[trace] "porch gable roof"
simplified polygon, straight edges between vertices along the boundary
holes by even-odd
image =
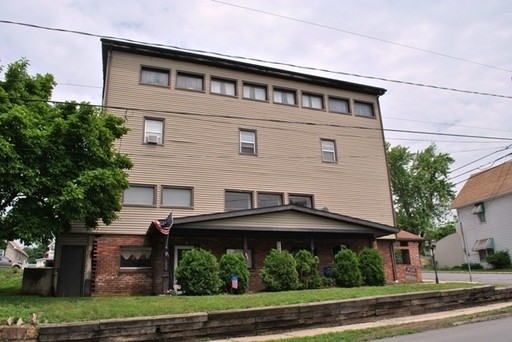
[[[321,210],[294,205],[280,206],[232,211],[174,218],[172,229],[207,229],[230,230],[265,231],[301,232],[358,233],[371,234],[376,237],[399,232],[398,228],[379,223]]]

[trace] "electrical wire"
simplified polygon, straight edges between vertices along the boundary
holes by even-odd
[[[210,0],[213,2],[246,10],[264,14],[284,19],[298,22],[322,28],[336,31],[356,36],[381,42],[393,45],[415,50],[431,54],[464,62],[499,70],[508,72],[512,72],[512,70],[466,59],[430,50],[392,41],[363,34],[334,27],[291,17],[257,9],[216,0]]]
[[[170,45],[144,42],[130,39],[102,35],[81,31],[57,28],[6,20],[0,20],[0,23],[24,26],[39,29],[82,35],[91,37],[104,38],[116,40],[156,47],[170,48],[179,50],[205,54],[241,60],[248,60],[254,62],[265,63],[269,64],[296,68],[311,71],[323,72],[333,74],[368,79],[376,80],[404,85],[429,88],[433,89],[484,96],[512,99],[512,95],[507,95],[469,90],[441,86],[400,80],[374,76],[364,75],[320,68],[302,66],[289,63],[278,62],[240,56],[237,56],[206,51],[202,50],[182,48]]]

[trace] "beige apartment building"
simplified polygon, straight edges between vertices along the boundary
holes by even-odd
[[[184,249],[199,247],[210,250],[219,258],[225,253],[238,250],[245,252],[251,275],[250,291],[262,290],[259,273],[265,257],[273,247],[294,251],[307,248],[320,257],[320,266],[326,271],[340,248],[351,248],[356,252],[365,247],[379,248],[386,260],[386,274],[389,282],[397,281],[393,253],[393,241],[377,239],[399,231],[395,227],[379,101],[384,89],[261,65],[215,55],[102,38],[104,89],[103,103],[108,112],[123,117],[131,132],[116,143],[118,151],[128,155],[134,161],[134,168],[128,171],[131,187],[125,191],[119,220],[90,232],[76,225],[71,232],[57,239],[55,270],[56,292],[61,295],[142,294],[162,294],[174,284],[174,270]],[[163,234],[151,221],[166,218],[172,211],[173,225],[168,235]]]

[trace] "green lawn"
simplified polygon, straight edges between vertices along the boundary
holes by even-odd
[[[190,296],[144,296],[59,298],[21,295],[21,272],[16,272],[10,269],[0,269],[0,324],[4,323],[10,317],[28,320],[33,314],[37,314],[39,323],[50,323],[84,321],[91,320],[186,313],[223,310],[305,303],[321,301],[346,299],[434,290],[442,290],[471,287],[475,285],[465,283],[421,284],[401,284],[378,287],[338,288],[337,287],[314,290],[295,291],[268,293],[264,292],[240,295]]]

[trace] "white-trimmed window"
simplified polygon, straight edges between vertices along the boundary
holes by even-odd
[[[245,154],[250,154],[254,155],[257,153],[256,144],[256,131],[252,130],[250,130],[240,129],[239,134],[240,140],[240,153]]]
[[[279,206],[283,204],[283,198],[282,194],[272,193],[263,193],[259,192],[257,195],[258,207],[261,208],[266,207]]]
[[[329,111],[331,112],[338,113],[342,113],[346,114],[350,113],[349,100],[345,99],[330,97],[329,98]]]
[[[290,105],[295,105],[296,103],[296,92],[293,90],[274,88],[273,97],[273,102],[276,103]]]
[[[253,207],[252,202],[253,204],[252,197],[252,192],[236,191],[225,191],[225,210],[228,211],[239,210],[250,209]]]
[[[323,109],[324,107],[323,100],[323,96],[322,95],[314,94],[303,93],[302,96],[302,107],[304,108],[319,109]]]
[[[210,88],[210,92],[212,93],[230,96],[236,96],[236,81],[232,80],[227,80],[219,78],[212,78],[211,81]]]
[[[152,185],[136,185],[132,184],[129,188],[124,191],[123,196],[123,205],[136,206],[155,206],[156,198],[156,186]]]
[[[148,268],[152,267],[151,258],[151,254],[152,250],[151,247],[139,246],[121,246],[120,255],[120,268],[125,268],[129,269],[138,268]]]
[[[140,77],[140,83],[153,85],[164,86],[169,87],[170,74],[169,70],[155,68],[147,67],[142,67]]]
[[[144,118],[144,143],[151,144],[162,144],[163,142],[164,123],[164,119],[150,118]]]
[[[246,260],[246,264],[248,268],[253,268],[252,255],[252,250],[250,249],[226,249],[226,254],[235,253],[239,253],[243,255],[245,260]]]
[[[204,89],[204,78],[202,75],[192,74],[182,72],[178,72],[177,75],[176,87],[182,89],[184,89],[196,91],[203,91]]]
[[[258,85],[254,84],[244,83],[243,88],[243,98],[248,99],[250,99],[260,101],[267,101],[267,87],[263,85]]]
[[[290,204],[311,208],[313,208],[313,196],[311,195],[297,194],[289,194],[288,198],[289,204]]]
[[[162,197],[161,201],[163,206],[181,208],[193,208],[193,188],[187,187],[162,186]]]
[[[374,113],[373,104],[364,102],[354,101],[354,111],[355,115],[367,117],[375,117]]]
[[[336,145],[334,140],[329,140],[323,139],[321,140],[322,160],[325,162],[337,162]]]
[[[473,214],[477,215],[478,219],[480,223],[486,223],[485,206],[483,202],[478,202],[480,203],[476,203],[473,208],[472,211]]]

